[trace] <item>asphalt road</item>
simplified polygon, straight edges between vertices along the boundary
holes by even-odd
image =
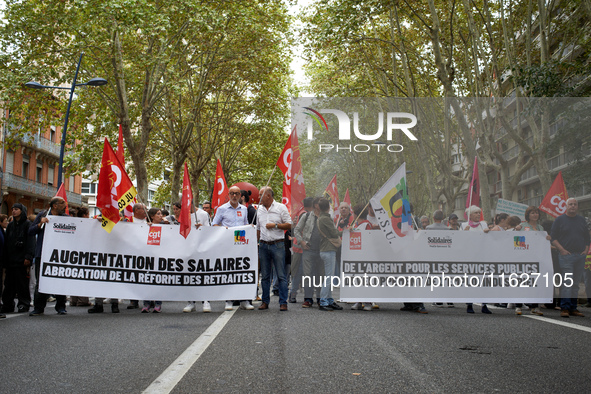
[[[522,316],[515,316],[513,310],[493,309],[493,315],[466,314],[464,304],[458,304],[452,309],[427,306],[429,315],[400,311],[401,304],[380,304],[380,309],[369,312],[349,310],[324,312],[315,308],[305,309],[299,304],[289,304],[289,312],[278,312],[277,297],[273,297],[268,311],[235,311],[218,335],[206,335],[212,342],[174,386],[173,393],[230,392],[558,392],[588,392],[591,388],[588,360],[591,352],[591,309],[579,308],[587,317],[559,318],[559,311],[546,310],[543,318],[530,318],[526,310]],[[68,316],[57,316],[49,304],[44,316],[13,315],[0,321],[1,393],[141,393],[155,381],[162,378],[161,374],[223,314],[223,302],[212,302],[213,313],[181,313],[184,303],[164,302],[162,314],[140,314],[138,310],[121,309],[121,314],[111,314],[107,304],[103,314],[89,315],[83,307],[68,307]],[[555,323],[573,324],[567,327]]]

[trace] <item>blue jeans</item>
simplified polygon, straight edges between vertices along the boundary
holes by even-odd
[[[320,252],[320,256],[324,264],[324,270],[327,275],[323,279],[322,287],[321,291],[320,306],[327,306],[335,302],[331,295],[331,284],[333,276],[329,274],[335,272],[336,251],[328,251],[326,252]]]
[[[262,302],[269,304],[270,302],[270,291],[272,270],[275,269],[279,283],[279,305],[287,304],[288,289],[285,271],[285,252],[284,243],[280,242],[273,244],[268,244],[261,242],[259,246],[259,257],[261,264],[261,273],[262,277],[261,281],[262,291]]]
[[[568,255],[559,255],[559,262],[561,274],[563,278],[562,286],[560,287],[561,309],[571,310],[575,310],[577,306],[579,287],[583,274],[585,261],[585,256],[580,254],[572,254]],[[570,280],[565,280],[565,274],[573,274],[568,276],[568,278],[572,278],[572,286],[566,286],[565,283],[570,285]]]

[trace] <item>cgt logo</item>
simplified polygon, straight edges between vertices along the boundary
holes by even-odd
[[[160,245],[161,237],[161,227],[159,226],[151,226],[148,233],[148,237],[147,244],[150,245]]]
[[[234,232],[234,244],[237,245],[247,245],[249,240],[246,237],[246,232],[243,230],[237,230],[235,231]]]
[[[362,245],[361,238],[361,232],[352,232],[354,231],[350,232],[350,245],[349,249],[352,250],[360,250]]]
[[[408,130],[417,124],[417,119],[415,115],[408,113],[396,112],[378,113],[378,129],[376,133],[367,135],[360,132],[359,127],[359,116],[358,112],[353,112],[353,133],[359,139],[365,141],[373,141],[381,138],[384,132],[384,118],[386,118],[386,123],[385,127],[387,140],[392,141],[393,130],[401,130],[412,142],[418,139]],[[338,130],[339,140],[344,141],[351,140],[351,121],[348,115],[344,111],[333,109],[323,109],[318,111],[308,107],[303,107],[310,112],[303,112],[307,115],[319,125],[321,129],[329,131],[327,123],[322,114],[331,114],[336,116],[339,124]],[[336,149],[336,151],[363,152],[369,152],[374,146],[379,153],[384,144],[365,144],[345,145],[323,144],[319,144],[319,152],[326,152]],[[387,152],[402,152],[403,146],[399,144],[386,145]],[[313,126],[314,122],[309,121],[307,130],[308,132],[308,140],[313,140]],[[411,121],[406,123],[401,123],[399,119],[406,119]]]
[[[528,250],[529,248],[529,244],[526,244],[525,239],[527,237],[523,236],[515,236],[514,239],[514,250]]]

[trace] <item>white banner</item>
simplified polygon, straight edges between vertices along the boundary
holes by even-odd
[[[380,231],[344,232],[343,239],[340,286],[340,300],[349,302],[507,302],[543,303],[552,301],[554,284],[560,285],[562,278],[553,272],[550,245],[545,232],[477,232],[434,230],[424,230],[407,235],[404,248],[394,253]]]
[[[171,225],[149,225],[124,222],[118,223],[110,234],[101,229],[99,220],[51,216],[45,230],[39,288],[42,293],[147,300],[182,301],[249,299],[255,298],[258,273],[258,256],[256,231],[252,225],[231,228],[219,227],[202,227],[192,230],[186,240],[179,233],[179,227]]]
[[[506,213],[512,216],[519,216],[523,223],[525,220],[525,212],[528,207],[527,205],[515,202],[502,199],[498,199],[496,209],[496,214],[502,213]]]

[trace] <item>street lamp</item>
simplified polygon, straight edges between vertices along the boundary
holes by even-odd
[[[62,131],[62,135],[60,151],[60,156],[58,174],[57,189],[59,189],[62,183],[63,165],[66,141],[66,137],[69,115],[74,92],[77,86],[102,86],[108,83],[107,79],[99,78],[93,78],[85,83],[76,84],[78,74],[80,66],[84,53],[81,53],[79,61],[77,65],[76,72],[71,87],[52,86],[48,86],[32,81],[26,83],[25,86],[34,89],[55,89],[70,90],[70,95],[65,118],[64,125]]]

